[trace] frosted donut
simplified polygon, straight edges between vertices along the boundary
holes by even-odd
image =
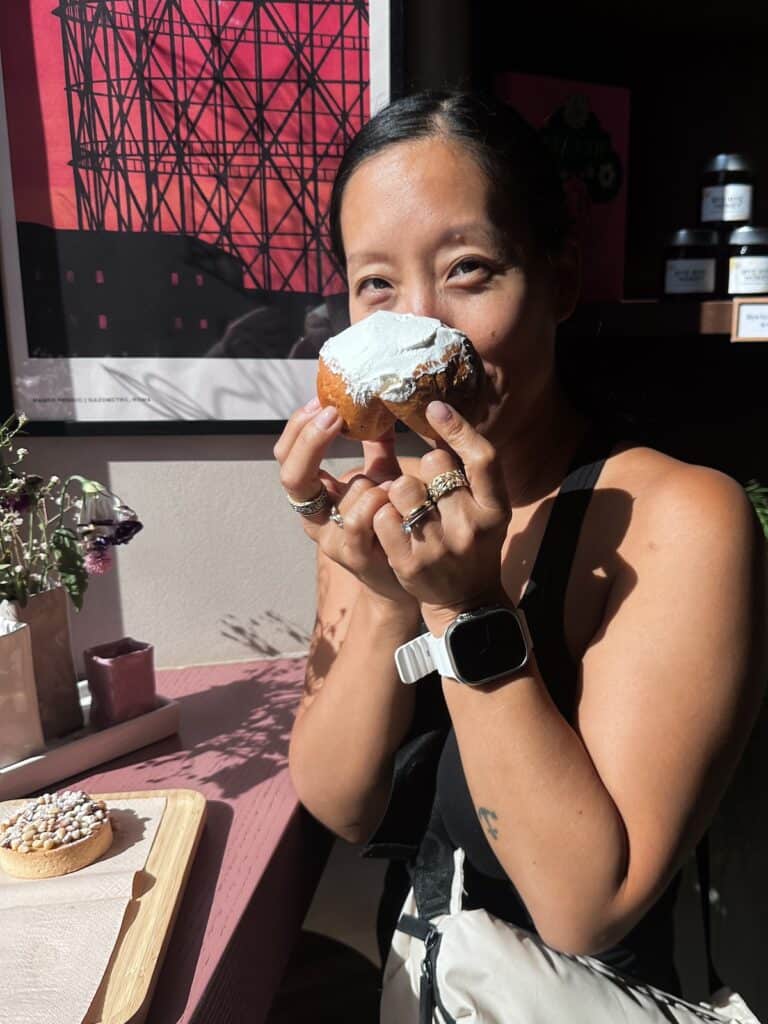
[[[471,412],[480,391],[482,365],[466,335],[432,318],[378,311],[325,342],[319,353],[317,392],[322,406],[332,405],[338,409],[344,424],[342,432],[351,438],[370,440],[380,437],[399,419],[422,436],[438,438],[425,417],[426,406],[433,400],[445,400],[464,415]]]
[[[104,854],[114,840],[108,808],[103,801],[94,800],[81,790],[65,790],[55,794],[47,793],[27,803],[19,810],[0,822],[0,866],[7,874],[21,878],[46,878],[67,874],[86,866]]]

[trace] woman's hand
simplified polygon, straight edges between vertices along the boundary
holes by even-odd
[[[451,407],[439,402],[432,402],[427,411],[429,422],[453,451],[437,449],[421,458],[418,476],[401,476],[388,487],[389,503],[381,505],[375,513],[372,525],[391,566],[404,589],[420,602],[424,621],[433,634],[441,634],[459,612],[487,603],[506,601],[500,579],[501,553],[510,518],[510,506],[503,474],[494,447]],[[462,467],[470,484],[443,496],[429,515],[419,521],[409,536],[403,532],[402,521],[408,514],[428,499],[427,488],[436,476]]]
[[[352,573],[373,592],[391,601],[411,604],[391,568],[373,529],[374,516],[389,500],[386,490],[378,485],[398,478],[401,472],[394,450],[394,435],[372,442],[363,442],[364,458],[363,472],[347,474],[339,480],[319,467],[330,444],[340,434],[342,422],[337,410],[331,407],[322,409],[316,399],[292,415],[274,448],[274,454],[281,467],[280,478],[282,486],[293,502],[312,501],[325,487],[330,499],[329,508],[310,516],[298,516],[306,533],[328,557]],[[330,505],[335,505],[344,527],[329,517]]]

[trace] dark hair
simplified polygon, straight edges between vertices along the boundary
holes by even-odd
[[[476,161],[492,185],[495,199],[507,217],[512,209],[521,213],[527,221],[533,243],[546,252],[557,252],[570,230],[564,190],[555,160],[533,127],[512,108],[494,99],[467,93],[421,92],[395,101],[381,110],[364,125],[348,146],[334,181],[329,212],[331,244],[335,255],[343,268],[345,257],[340,223],[343,194],[350,177],[363,161],[396,143],[441,135],[464,146]]]

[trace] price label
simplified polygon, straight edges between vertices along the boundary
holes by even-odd
[[[731,342],[768,341],[768,296],[758,299],[741,299],[737,298],[733,300],[733,310]]]

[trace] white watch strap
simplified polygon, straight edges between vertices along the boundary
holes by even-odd
[[[427,634],[429,638],[432,660],[434,667],[441,677],[455,679],[455,672],[451,662],[444,634],[440,637],[435,637],[431,634]]]
[[[425,633],[395,649],[395,663],[400,678],[403,683],[412,684],[423,678],[434,670],[434,665],[429,641],[431,637],[429,633]]]
[[[395,660],[396,666],[401,681],[408,684],[414,683],[436,670],[443,677],[454,678],[453,672],[444,637],[437,638],[427,632],[395,649]]]

